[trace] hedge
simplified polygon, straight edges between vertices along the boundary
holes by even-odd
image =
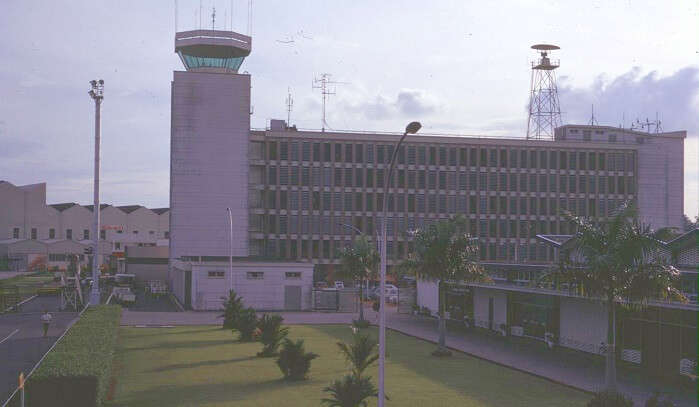
[[[113,358],[116,350],[118,331],[121,313],[121,307],[117,305],[101,305],[85,311],[79,320],[70,329],[66,335],[46,357],[39,367],[27,381],[26,390],[26,405],[31,406],[100,406],[104,400],[109,388]]]

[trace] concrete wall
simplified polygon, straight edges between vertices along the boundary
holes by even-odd
[[[501,324],[507,324],[507,292],[502,290],[478,287],[474,287],[474,317],[476,326],[488,328],[489,322],[489,298],[493,297],[493,329],[498,330]]]
[[[676,132],[671,136],[645,137],[643,144],[638,145],[638,162],[642,165],[638,165],[638,196],[639,214],[642,221],[649,224],[655,229],[663,227],[676,227],[681,228],[683,224],[684,182],[684,137],[687,132]]]
[[[586,299],[576,298],[560,297],[560,335],[559,344],[563,346],[591,353],[599,353],[599,350],[601,342],[607,342],[606,338],[607,320],[606,306],[602,303]]]
[[[425,307],[430,309],[433,315],[437,315],[439,308],[439,301],[438,286],[435,281],[417,279],[417,305],[420,307]]]
[[[93,212],[82,206],[78,205],[75,205],[67,209],[66,209],[61,212],[59,226],[61,231],[57,231],[57,239],[68,239],[67,232],[68,228],[72,230],[72,240],[83,240],[83,236],[84,230],[88,229],[90,236],[90,240],[92,237]]]
[[[302,286],[301,307],[304,311],[312,308],[311,300],[313,269],[312,264],[259,262],[234,263],[233,275],[231,280],[228,264],[223,263],[215,264],[192,264],[192,307],[197,310],[209,310],[222,309],[222,297],[227,297],[229,291],[232,287],[242,298],[246,306],[250,306],[258,310],[283,310],[285,306],[284,300],[285,286]],[[259,280],[247,279],[247,272],[264,272],[264,279]],[[301,272],[301,279],[285,279],[285,273],[289,271],[294,272]],[[225,273],[223,278],[213,278],[208,275],[209,271],[217,271]]]
[[[233,256],[248,256],[248,141],[250,125],[250,75],[176,71],[172,82],[170,208],[171,258],[185,256],[229,256],[229,228],[226,208],[231,207],[233,214]]]

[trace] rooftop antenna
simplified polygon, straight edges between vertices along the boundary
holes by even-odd
[[[202,0],[200,0],[199,11],[199,30],[203,29],[202,28],[202,11],[203,7],[202,4]]]
[[[590,120],[588,124],[591,126],[598,126],[599,124],[596,119],[594,113],[594,104],[592,104],[591,109],[591,116]]]
[[[248,29],[247,27],[248,36],[251,36],[252,30],[252,14],[253,0],[248,0]]]
[[[178,32],[178,0],[176,0],[174,1],[175,9],[175,32]]]
[[[657,134],[663,131],[660,119],[659,118],[658,112],[656,111],[655,129],[655,133]]]
[[[215,19],[216,15],[215,10],[215,6],[213,6],[212,13],[211,18],[212,16],[212,30],[215,30]]]
[[[559,67],[559,60],[551,61],[548,56],[548,52],[560,49],[558,46],[549,44],[536,44],[530,47],[537,51],[541,57],[536,61],[532,61],[532,71],[530,93],[529,114],[526,139],[554,139],[554,129],[561,125],[561,114],[556,82],[555,69]]]
[[[287,113],[287,126],[291,126],[290,119],[290,115],[293,108],[293,99],[290,90],[290,88],[288,88],[288,93],[285,103],[286,101]]]
[[[322,73],[319,78],[314,78],[312,85],[312,89],[320,89],[322,97],[322,131],[324,131],[326,127],[330,128],[326,120],[326,102],[329,95],[335,95],[337,90],[333,87],[331,88],[327,85],[344,84],[345,82],[330,81],[331,74],[327,73]]]

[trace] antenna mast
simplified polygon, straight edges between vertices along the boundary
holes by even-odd
[[[335,84],[341,84],[345,82],[339,82],[331,81],[330,78],[331,74],[326,73],[322,73],[319,78],[314,78],[312,86],[313,89],[320,89],[322,97],[322,131],[324,131],[326,127],[330,128],[326,120],[326,102],[329,95],[336,95],[336,90],[333,86],[332,90],[328,85]]]
[[[212,13],[211,18],[212,16],[212,30],[215,30],[215,16],[216,18],[215,6],[213,6]]]
[[[595,117],[594,112],[594,103],[591,108],[591,116],[590,120],[588,124],[592,126],[598,126],[599,124]]]
[[[554,129],[561,125],[561,114],[556,82],[555,69],[559,67],[559,61],[551,61],[548,56],[548,52],[560,49],[558,46],[547,44],[537,44],[530,47],[539,53],[540,57],[536,62],[532,62],[532,71],[530,93],[529,114],[526,139],[554,139]]]
[[[287,111],[287,126],[291,126],[290,119],[290,115],[293,108],[293,99],[290,90],[290,88],[288,88],[288,94],[285,103],[286,103]]]

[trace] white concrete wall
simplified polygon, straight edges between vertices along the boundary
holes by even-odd
[[[170,205],[171,259],[183,256],[229,256],[229,228],[226,208],[231,207],[233,214],[233,256],[248,256],[248,143],[250,124],[250,75],[175,71],[172,83]]]
[[[171,291],[183,306],[185,303],[185,269],[189,266],[184,263],[177,261],[171,262],[168,271],[168,280],[169,286]]]
[[[108,206],[101,210],[100,215],[100,221],[101,227],[120,227],[123,229],[121,234],[116,230],[106,230],[106,240],[111,241],[126,233],[127,223],[127,214],[121,210],[113,206]]]
[[[439,295],[437,282],[428,280],[417,279],[417,305],[420,307],[425,307],[430,309],[433,315],[437,315],[439,308]]]
[[[638,146],[638,197],[639,213],[641,221],[650,225],[655,229],[666,227],[682,227],[683,223],[684,185],[684,138],[685,132],[675,132],[673,137],[666,136],[646,137],[644,143]]]
[[[311,300],[313,269],[312,264],[248,262],[245,263],[234,263],[233,276],[231,280],[228,264],[222,263],[216,264],[192,265],[192,292],[193,290],[192,305],[195,310],[210,310],[221,309],[222,303],[221,297],[227,297],[229,291],[232,287],[243,299],[244,304],[259,310],[284,310],[285,305],[284,298],[285,286],[302,286],[301,306],[304,311],[312,308]],[[247,278],[247,272],[264,272],[264,280],[252,280]],[[301,272],[301,279],[285,279],[286,271],[293,272]],[[224,271],[224,278],[208,278],[208,271]]]
[[[560,297],[560,328],[559,345],[591,353],[599,353],[601,341],[606,343],[607,316],[606,305],[600,302],[577,298]]]
[[[92,237],[93,212],[82,206],[78,205],[75,205],[62,211],[59,216],[60,232],[58,230],[56,239],[67,239],[67,230],[72,229],[72,240],[83,240],[83,233],[86,228],[89,232],[91,240]]]
[[[170,231],[170,214],[168,210],[158,215],[158,239],[165,239],[165,233]]]
[[[158,237],[158,223],[159,217],[156,213],[149,209],[144,207],[141,207],[127,214],[126,219],[127,221],[125,233],[131,235],[136,235],[145,239],[152,240],[156,240]]]
[[[493,297],[493,329],[498,330],[501,324],[507,324],[507,295],[506,291],[494,289],[478,287],[474,287],[474,317],[476,325],[483,328],[488,328],[489,320],[489,298]]]

